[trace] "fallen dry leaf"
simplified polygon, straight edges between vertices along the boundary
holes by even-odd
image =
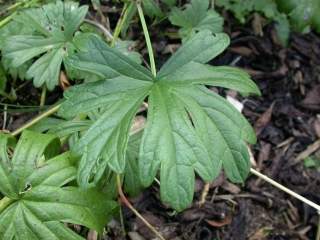
[[[257,136],[261,135],[260,134],[269,123],[271,120],[273,110],[274,106],[274,101],[270,106],[259,118],[254,125],[254,128],[256,132]]]
[[[231,52],[239,54],[239,55],[247,57],[251,55],[253,52],[250,48],[242,46],[238,46],[240,47],[232,47],[229,49]]]
[[[307,94],[306,96],[301,103],[301,105],[305,108],[312,110],[320,110],[320,84],[314,86]]]
[[[320,138],[320,118],[318,117],[313,123],[313,127],[317,137]]]
[[[232,216],[231,215],[227,215],[223,220],[205,220],[210,226],[215,227],[223,227],[223,226],[231,224],[232,220]]]
[[[294,163],[296,163],[306,158],[316,151],[320,148],[320,139],[319,139],[312,144],[307,147],[307,149],[300,153],[295,159]]]

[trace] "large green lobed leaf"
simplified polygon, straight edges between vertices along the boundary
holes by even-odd
[[[73,52],[75,48],[74,35],[83,21],[88,10],[87,6],[78,7],[78,3],[68,1],[64,2],[59,0],[54,3],[50,3],[45,5],[40,8],[32,8],[23,10],[14,18],[12,23],[9,24],[8,29],[13,29],[12,33],[9,32],[3,39],[4,43],[0,45],[3,53],[3,58],[7,61],[10,68],[16,69],[20,68],[30,61],[36,57],[40,57],[33,62],[26,72],[26,78],[33,79],[34,86],[39,87],[45,84],[50,91],[58,84],[61,65],[69,53]],[[18,25],[19,26],[28,30],[16,31]]]
[[[222,168],[230,180],[236,182],[243,182],[248,174],[250,166],[246,143],[255,143],[255,134],[252,128],[245,118],[230,104],[222,97],[206,88],[204,85],[215,86],[234,89],[245,94],[260,94],[259,90],[247,74],[240,69],[229,67],[216,67],[205,64],[223,51],[229,45],[229,37],[225,34],[213,34],[207,29],[196,34],[188,41],[163,65],[156,77],[152,77],[150,71],[129,59],[97,38],[92,39],[92,51],[78,54],[68,61],[73,67],[104,76],[104,80],[71,88],[65,95],[66,100],[59,111],[61,115],[69,118],[98,109],[105,111],[83,135],[79,142],[71,149],[77,154],[82,156],[78,173],[78,181],[82,186],[89,187],[95,184],[101,176],[100,172],[109,167],[118,173],[123,173],[126,167],[126,152],[131,124],[137,110],[144,100],[149,102],[147,121],[141,141],[138,161],[140,180],[144,186],[150,185],[160,170],[160,188],[162,200],[177,210],[181,210],[187,207],[192,202],[194,187],[194,181],[196,173],[206,181],[212,181],[219,173]]]
[[[84,239],[67,227],[62,223],[68,223],[79,224],[95,230],[101,233],[111,213],[116,205],[113,201],[107,200],[106,196],[95,189],[84,190],[73,186],[64,186],[74,180],[76,173],[75,160],[68,151],[63,154],[57,155],[60,145],[59,141],[53,135],[47,134],[41,134],[29,131],[24,131],[16,147],[12,138],[7,135],[0,134],[0,191],[5,197],[9,201],[9,205],[0,209],[0,235],[2,239],[31,240],[42,240],[46,239],[55,240],[67,239],[65,240]],[[14,147],[14,153],[11,158],[8,154],[8,147]]]

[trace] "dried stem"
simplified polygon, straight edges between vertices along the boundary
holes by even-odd
[[[275,187],[285,192],[299,200],[303,202],[311,207],[316,209],[319,213],[320,211],[320,206],[317,204],[309,200],[293,191],[282,185],[272,179],[261,173],[252,168],[251,167],[250,172],[253,174],[269,183]]]
[[[56,112],[57,112],[61,105],[62,104],[59,104],[42,113],[33,119],[11,133],[12,136],[16,136],[20,134],[23,131],[28,128],[32,126],[41,120],[51,115]]]
[[[136,216],[152,231],[159,239],[164,240],[166,239],[149,223],[137,210],[136,210],[125,196],[122,190],[121,181],[120,177],[121,176],[117,175],[117,186],[119,195],[121,200]]]

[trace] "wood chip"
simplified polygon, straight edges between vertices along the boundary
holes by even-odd
[[[274,101],[270,106],[259,118],[254,125],[254,128],[256,132],[257,136],[259,136],[266,126],[268,125],[271,120],[273,110],[274,106]]]
[[[299,161],[303,160],[309,156],[320,148],[320,139],[317,140],[317,141],[307,147],[307,149],[302,152],[295,158],[294,163],[298,163]]]
[[[227,215],[223,220],[204,220],[211,226],[216,227],[220,228],[218,227],[223,227],[223,226],[231,224],[232,220],[232,216],[231,215]]]

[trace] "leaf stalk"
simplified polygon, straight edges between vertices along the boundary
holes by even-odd
[[[147,27],[147,26],[141,5],[140,1],[137,1],[137,7],[139,15],[139,16],[143,30],[146,42],[148,52],[149,56],[150,65],[151,67],[151,71],[154,77],[156,77],[156,67],[154,57],[154,55],[151,42],[149,33]]]
[[[12,136],[16,136],[20,134],[23,131],[28,128],[32,126],[41,120],[51,115],[56,112],[57,112],[61,105],[62,104],[59,104],[42,113],[25,124],[11,133]]]
[[[120,34],[125,21],[126,21],[128,14],[128,5],[126,2],[122,10],[120,17],[118,21],[114,32],[113,37],[111,44],[111,47],[114,47],[117,40]]]
[[[263,174],[252,168],[250,168],[250,172],[254,175],[260,178],[269,183],[275,187],[283,191],[301,201],[313,208],[317,210],[320,214],[320,206],[317,204],[300,195],[286,187],[282,185],[270,178]]]
[[[136,210],[125,196],[122,190],[120,175],[117,175],[117,183],[118,193],[122,202],[140,219],[159,239],[164,240],[166,239],[149,223],[137,210]]]
[[[40,107],[43,107],[45,105],[46,97],[47,89],[45,85],[42,87],[42,90],[40,98]]]

